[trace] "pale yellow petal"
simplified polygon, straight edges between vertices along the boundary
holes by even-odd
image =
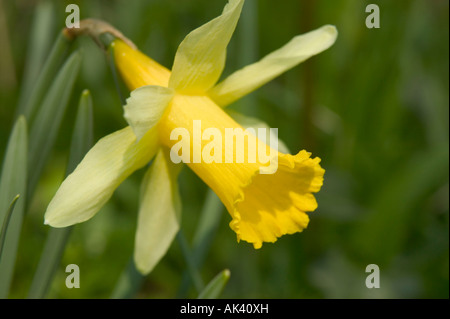
[[[108,200],[120,183],[132,173],[149,162],[154,155],[158,146],[156,130],[150,130],[138,143],[130,126],[100,139],[96,144],[87,154],[72,174],[65,179],[50,203],[45,214],[45,223],[55,227],[64,227],[85,221],[93,217]]]
[[[174,61],[172,72],[169,82],[169,87],[176,89],[179,92],[187,94],[198,94],[203,93],[210,89],[218,80],[225,66],[226,52],[226,48],[231,38],[239,18],[244,0],[230,0],[224,9],[222,15],[216,18],[196,29],[187,35],[178,48]]]
[[[171,100],[174,94],[174,90],[169,88],[158,86],[143,86],[131,92],[131,96],[127,99],[127,103],[124,107],[124,117],[133,130],[139,141],[145,134],[147,131],[154,127],[160,119]]]
[[[180,197],[178,191],[177,180],[178,172],[180,165],[176,165],[171,162],[166,152],[160,149],[155,158],[153,163],[146,174],[142,184],[141,199],[135,243],[134,258],[137,269],[143,274],[148,274],[166,253],[179,229],[180,222],[181,206]]]
[[[290,69],[309,58],[329,48],[335,42],[337,35],[337,31],[335,27],[330,25],[325,26],[305,34],[294,37],[291,41],[281,48],[269,54],[259,61],[235,72],[210,90],[209,95],[216,103],[223,107],[229,104],[253,91]]]

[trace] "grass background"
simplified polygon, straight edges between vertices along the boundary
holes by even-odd
[[[230,218],[225,209],[200,274],[206,283],[225,267],[231,270],[231,278],[222,296],[228,298],[449,298],[449,292],[449,119],[449,44],[449,8],[446,0],[427,0],[376,1],[381,10],[381,29],[367,29],[365,6],[374,1],[341,0],[337,1],[290,1],[246,0],[241,18],[229,48],[224,76],[278,48],[296,35],[327,24],[335,24],[340,34],[334,46],[232,105],[233,109],[265,120],[270,126],[279,128],[279,136],[294,153],[305,148],[320,157],[326,172],[324,186],[317,196],[319,207],[311,216],[310,225],[303,233],[281,237],[276,244],[265,244],[260,251],[245,242],[237,244],[235,235],[228,226]],[[220,14],[226,1],[188,0],[118,1],[18,1],[0,0],[0,154],[2,159],[13,123],[15,110],[25,86],[32,86],[58,33],[64,26],[66,17],[65,6],[72,2],[79,5],[82,18],[93,17],[108,21],[138,45],[141,50],[170,69],[178,45],[188,32]],[[89,38],[76,40],[74,47],[83,50],[83,63],[57,141],[25,216],[10,297],[19,299],[27,295],[49,228],[42,224],[45,209],[64,177],[77,102],[83,88],[91,91],[94,108],[94,140],[125,126],[120,99],[104,55]],[[135,173],[119,187],[110,201],[93,219],[75,227],[48,295],[52,298],[108,298],[132,255],[137,213],[139,187],[143,170]],[[186,264],[178,245],[175,241],[164,259],[145,280],[136,298],[176,298]],[[179,178],[183,207],[182,228],[189,242],[193,238],[208,187],[186,167]],[[65,288],[65,266],[72,263],[79,264],[81,272],[81,289]],[[368,264],[378,264],[381,272],[381,289],[367,289],[365,268]],[[48,17],[39,23],[34,22],[39,11]],[[197,295],[192,287],[186,296],[193,297]]]

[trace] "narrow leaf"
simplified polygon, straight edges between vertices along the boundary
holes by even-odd
[[[214,299],[218,298],[228,281],[230,277],[230,272],[227,268],[213,278],[208,284],[203,291],[199,294],[198,299]]]
[[[31,127],[31,121],[35,114],[39,105],[41,104],[46,93],[54,78],[55,74],[60,67],[63,59],[68,49],[70,43],[66,37],[61,33],[60,33],[54,44],[42,69],[39,75],[35,81],[35,84],[28,94],[26,93],[22,93],[24,97],[21,100],[18,108],[16,112],[16,116],[23,115],[25,116]]]
[[[52,41],[54,16],[53,11],[53,3],[49,1],[42,1],[38,2],[35,10],[28,44],[26,61],[23,78],[23,82],[21,88],[19,102],[19,110],[23,110],[26,102],[29,102],[30,94],[33,89],[38,78],[42,67],[46,59]]]
[[[31,197],[56,139],[58,131],[62,121],[68,102],[81,62],[81,54],[75,51],[68,59],[53,82],[42,104],[30,129],[29,171],[30,175],[28,187],[28,192]]]
[[[189,274],[193,282],[195,287],[198,292],[202,291],[204,286],[203,282],[196,266],[193,259],[192,253],[190,249],[186,239],[182,231],[180,230],[177,235],[177,240],[178,242],[186,262]]]
[[[196,230],[192,244],[192,259],[194,264],[197,269],[200,269],[210,248],[222,215],[223,209],[224,207],[220,200],[214,192],[209,189],[206,196],[205,202],[202,209],[199,222]],[[183,278],[180,287],[177,293],[177,298],[185,298],[191,283],[191,277],[188,271],[184,271]]]
[[[0,260],[1,262],[2,251],[3,249],[6,236],[7,229],[16,203],[20,196],[18,193],[11,203],[9,208],[4,218],[1,229],[0,234]]]
[[[71,233],[72,227],[64,228],[51,228],[47,237],[43,252],[36,271],[28,296],[28,298],[44,298],[50,287],[56,271]],[[72,137],[68,166],[67,165],[66,175],[73,171],[78,163],[79,163],[92,145],[93,135],[93,127],[92,100],[89,91],[85,90],[81,96],[79,104]]]
[[[137,293],[143,282],[146,277],[140,273],[136,268],[134,261],[134,258],[131,258],[127,266],[122,273],[117,283],[111,296],[112,299],[126,299],[131,298]]]
[[[80,162],[91,147],[93,143],[93,104],[91,95],[89,90],[84,90],[81,95],[80,99],[71,142],[69,161],[66,171],[66,175],[70,174]]]
[[[18,193],[25,199],[27,174],[27,126],[25,118],[22,115],[16,122],[10,136],[4,159],[0,180],[0,221],[4,221],[7,213],[12,201]],[[17,204],[7,226],[2,252],[2,257],[0,263],[0,298],[7,298],[13,274],[23,217],[25,200],[21,200]]]

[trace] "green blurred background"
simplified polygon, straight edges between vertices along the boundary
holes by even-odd
[[[225,76],[278,48],[296,35],[327,24],[335,24],[340,34],[334,46],[232,105],[233,109],[265,120],[270,126],[279,128],[279,135],[293,153],[305,148],[322,159],[322,165],[326,170],[324,186],[317,196],[319,207],[311,216],[310,226],[302,233],[283,237],[274,244],[266,244],[258,251],[245,242],[237,243],[235,233],[227,226],[231,218],[225,210],[200,273],[205,283],[225,267],[231,270],[231,278],[222,295],[226,298],[449,298],[449,75],[449,3],[445,0],[362,1],[358,0],[320,1],[293,1],[246,0],[241,18],[229,48]],[[0,0],[0,157],[4,153],[22,88],[33,83],[58,33],[64,26],[66,17],[65,6],[72,2],[79,5],[82,18],[93,17],[108,21],[136,43],[141,50],[170,69],[178,45],[188,32],[220,14],[226,1],[195,0],[21,1]],[[120,99],[104,54],[89,38],[81,38],[73,44],[83,51],[83,63],[56,144],[25,217],[10,297],[26,298],[49,228],[42,223],[45,209],[64,177],[77,102],[83,89],[91,90],[94,106],[94,140],[125,126]],[[132,255],[142,170],[135,173],[120,186],[110,201],[93,219],[74,228],[48,297],[55,298],[108,298]],[[166,256],[145,280],[136,298],[170,298],[181,296],[178,291],[187,265],[176,240]],[[186,167],[179,178],[183,206],[182,229],[189,242],[194,236],[208,187]],[[65,266],[72,263],[79,264],[81,272],[81,289],[67,289],[65,285]],[[366,6],[373,1],[380,6],[381,29],[366,29]],[[365,285],[367,264],[378,264],[381,274],[381,289],[368,289]],[[195,298],[196,292],[192,287],[186,296]]]

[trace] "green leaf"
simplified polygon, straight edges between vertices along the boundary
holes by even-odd
[[[71,173],[81,161],[93,144],[93,104],[91,95],[89,90],[84,90],[81,95],[79,103],[77,116],[75,122],[71,143],[69,160],[66,172],[66,176]]]
[[[70,42],[61,32],[56,40],[40,73],[35,82],[34,87],[27,93],[29,89],[25,88],[21,98],[19,106],[16,112],[16,116],[24,115],[28,121],[31,128],[32,124],[32,120],[47,91],[53,80],[57,71],[61,67],[61,63],[67,52]]]
[[[27,126],[25,118],[22,115],[16,122],[10,136],[4,159],[0,181],[0,221],[4,221],[7,213],[13,199],[19,194],[25,199],[26,195],[27,167]],[[13,274],[23,217],[25,200],[21,200],[16,206],[10,220],[6,231],[0,264],[0,298],[7,298]]]
[[[204,286],[203,282],[197,267],[196,267],[191,250],[183,233],[181,229],[177,235],[177,240],[186,262],[188,270],[188,272],[193,282],[195,287],[198,292],[202,291]]]
[[[21,86],[20,96],[18,106],[20,111],[24,110],[26,102],[29,102],[30,94],[32,91],[39,76],[41,69],[44,64],[52,40],[53,32],[52,32],[54,20],[53,7],[53,3],[49,1],[41,1],[38,2],[35,10],[28,44],[26,61],[23,78],[23,82]]]
[[[49,289],[57,268],[60,264],[63,253],[71,233],[72,227],[65,228],[51,228],[47,237],[43,252],[36,271],[28,296],[28,298],[44,298]],[[80,99],[71,142],[70,152],[68,166],[66,172],[66,176],[75,169],[76,165],[80,162],[91,146],[93,138],[93,126],[92,99],[88,90],[84,90]]]
[[[16,203],[20,196],[19,194],[15,196],[15,197],[11,203],[9,208],[4,218],[1,229],[0,234],[0,260],[1,262],[2,251],[3,249],[6,236],[7,229]]]
[[[210,189],[208,189],[203,209],[202,208],[200,219],[194,237],[192,245],[193,247],[193,253],[196,264],[199,268],[202,264],[210,247],[221,219],[224,206],[217,195]]]
[[[228,281],[230,277],[230,272],[227,268],[213,278],[208,284],[203,291],[199,294],[198,299],[214,299],[218,298]]]
[[[67,243],[71,233],[72,227],[65,228],[53,228],[49,231],[41,257],[37,268],[28,294],[28,298],[33,299],[41,299],[45,297],[49,289],[64,252],[64,249]]]
[[[124,271],[122,273],[117,283],[111,296],[112,299],[125,299],[132,298],[137,292],[141,286],[145,278],[145,276],[140,273],[136,268],[133,257],[132,257]]]
[[[202,267],[204,260],[213,240],[223,212],[223,205],[215,193],[210,189],[208,189],[204,205],[201,213],[200,218],[194,237],[192,244],[192,259],[195,266],[198,269]],[[181,298],[185,296],[188,291],[191,282],[189,274],[186,270],[185,272],[179,290],[177,293],[177,297]]]
[[[65,63],[53,82],[31,126],[30,131],[29,168],[30,175],[28,187],[28,192],[31,197],[36,186],[48,157],[56,139],[73,87],[74,82],[77,76],[81,62],[81,54],[78,52],[74,52]]]

